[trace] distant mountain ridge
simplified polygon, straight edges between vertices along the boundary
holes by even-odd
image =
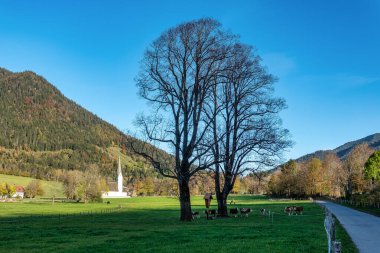
[[[306,161],[312,158],[317,158],[323,160],[326,154],[331,152],[336,154],[341,160],[344,160],[353,148],[358,145],[364,143],[368,143],[368,145],[376,150],[380,150],[380,133],[376,133],[366,137],[353,141],[348,142],[332,150],[320,150],[313,153],[308,154],[295,159],[296,162],[301,162]]]

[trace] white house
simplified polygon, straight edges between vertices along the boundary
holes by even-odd
[[[24,198],[24,187],[22,186],[15,186],[15,188],[16,192],[12,195],[12,198],[17,198],[15,197]]]

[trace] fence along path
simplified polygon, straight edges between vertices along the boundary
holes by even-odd
[[[361,253],[372,253],[379,252],[380,246],[380,218],[369,214],[365,213],[343,206],[326,201],[315,201],[318,203],[326,207],[329,211],[333,213],[340,222],[352,239]]]

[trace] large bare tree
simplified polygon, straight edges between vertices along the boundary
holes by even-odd
[[[179,25],[165,32],[157,39],[151,45],[147,50],[142,61],[140,75],[136,78],[140,96],[149,101],[153,109],[152,115],[138,117],[137,123],[150,144],[163,144],[172,152],[174,163],[169,163],[155,154],[153,149],[148,145],[137,147],[133,147],[135,151],[150,161],[155,169],[164,176],[176,179],[179,187],[181,213],[180,220],[192,220],[189,185],[190,178],[196,173],[213,165],[216,161],[205,154],[209,153],[211,146],[206,143],[206,136],[211,128],[213,117],[207,117],[205,112],[218,76],[225,70],[225,58],[229,57],[230,48],[235,38],[221,29],[221,25],[213,19],[202,19]]]
[[[218,202],[218,211],[221,216],[227,215],[227,198],[233,187],[238,175],[250,170],[254,170],[264,166],[271,166],[282,150],[290,145],[287,130],[282,129],[278,113],[286,106],[283,99],[273,97],[273,84],[276,79],[271,75],[267,73],[266,69],[262,66],[260,57],[256,55],[252,47],[236,42],[230,52],[231,56],[226,59],[223,75],[218,76],[218,85],[213,87],[213,103],[208,115],[212,118],[213,146],[212,150],[214,159],[221,162],[215,164],[215,189]]]

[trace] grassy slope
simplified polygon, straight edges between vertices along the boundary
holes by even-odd
[[[183,223],[178,221],[178,202],[176,198],[153,197],[110,200],[112,204],[98,203],[91,204],[73,203],[35,203],[31,202],[9,203],[0,206],[0,241],[7,241],[7,244],[0,244],[0,252],[156,252],[276,252],[286,253],[295,252],[326,252],[326,237],[323,225],[324,216],[320,207],[307,201],[285,202],[272,202],[262,198],[249,196],[235,197],[238,206],[250,207],[254,208],[254,213],[248,218],[243,217],[212,220],[207,220],[203,217],[191,223]],[[293,203],[305,206],[305,213],[301,216],[285,216],[282,211],[284,207]],[[343,229],[339,226],[337,230],[338,238],[343,242],[344,252],[358,252]],[[90,216],[74,215],[84,211],[90,210],[94,212],[106,209],[115,209],[119,206],[123,207],[114,213],[98,214]],[[275,212],[273,224],[268,217],[260,215],[258,210],[262,207]],[[192,201],[194,210],[204,210],[202,197],[195,197]],[[55,216],[33,217],[27,217],[32,214],[56,214]],[[68,216],[57,216],[63,214],[72,213]]]
[[[54,194],[57,198],[61,197],[65,197],[64,196],[63,186],[61,182],[55,182],[51,181],[39,180],[41,183],[44,190],[44,195],[40,197],[47,198],[51,198]],[[5,183],[19,185],[26,187],[31,181],[35,180],[34,178],[28,177],[16,176],[10,175],[0,174],[0,183]]]
[[[132,159],[132,157],[126,155],[122,153],[121,154],[121,149],[118,147],[113,146],[106,149],[111,158],[115,161],[118,161],[119,156],[120,156],[121,164],[124,165],[132,166],[136,166],[136,162]]]

